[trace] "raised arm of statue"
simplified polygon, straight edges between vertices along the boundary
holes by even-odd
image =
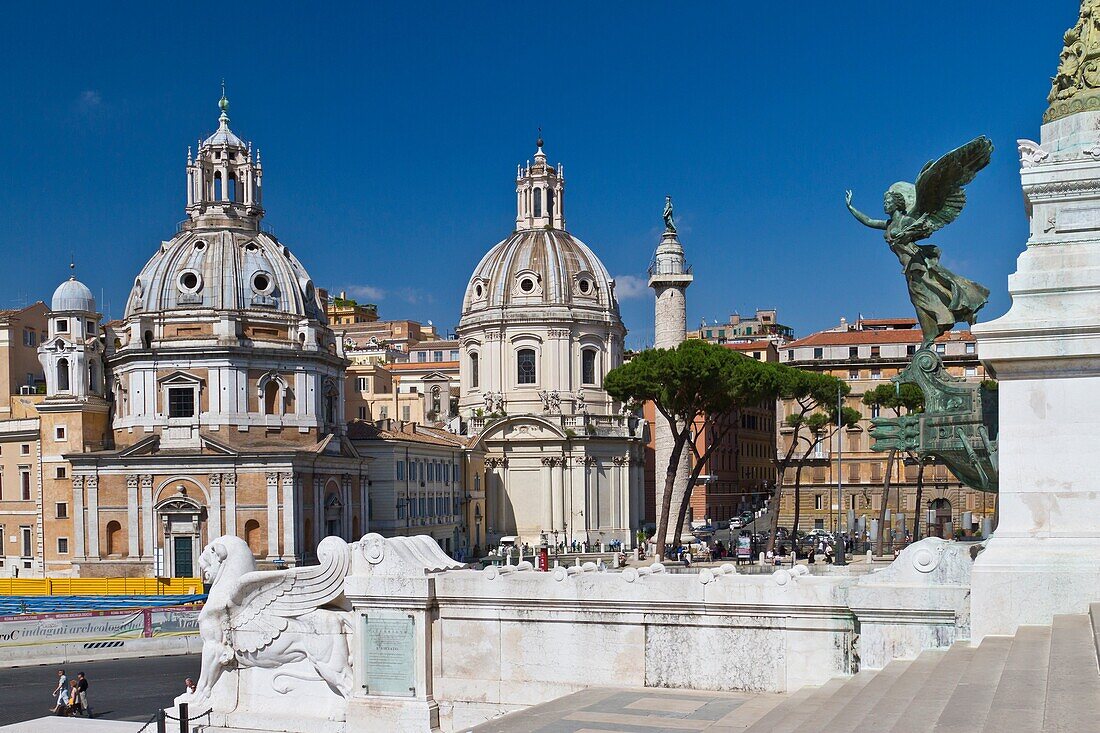
[[[858,221],[868,227],[881,230],[887,229],[889,222],[886,220],[873,219],[856,208],[852,204],[852,190],[846,191],[846,204],[848,209]]]

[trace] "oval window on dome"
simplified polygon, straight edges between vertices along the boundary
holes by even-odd
[[[259,294],[265,295],[271,293],[274,288],[274,282],[272,276],[268,273],[262,271],[254,273],[251,283],[254,291]]]
[[[525,293],[531,293],[535,288],[534,279],[527,277],[529,278],[523,278],[520,282],[520,289]]]
[[[590,294],[592,286],[590,282],[586,279],[580,280],[578,285],[579,289],[582,294]]]
[[[484,289],[482,284],[478,283],[475,287],[475,296],[480,299],[484,293]]]
[[[200,240],[195,242],[194,247],[195,250],[200,252],[205,250],[206,246],[206,241]]]
[[[191,270],[185,270],[178,275],[177,284],[180,291],[188,294],[197,292],[201,288],[202,280],[198,272]]]

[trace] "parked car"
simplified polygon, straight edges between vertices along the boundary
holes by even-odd
[[[743,521],[741,517],[735,517],[729,520],[729,530],[737,530],[741,529],[743,525]]]

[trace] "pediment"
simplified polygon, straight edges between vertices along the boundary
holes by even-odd
[[[160,435],[154,434],[143,439],[119,452],[119,457],[130,457],[154,454],[159,448]]]
[[[489,424],[478,438],[477,444],[481,445],[489,441],[499,440],[512,441],[528,441],[563,440],[568,437],[560,426],[539,416],[528,415],[509,417],[497,420]]]
[[[201,385],[206,381],[200,377],[185,371],[177,370],[156,379],[158,383],[172,385],[172,384]]]

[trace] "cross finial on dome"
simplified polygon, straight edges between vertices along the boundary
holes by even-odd
[[[218,105],[221,111],[219,118],[219,122],[223,124],[228,123],[229,119],[227,113],[229,106],[229,101],[226,95],[225,81],[223,77],[221,84],[222,92]]]
[[[73,253],[71,253],[70,258],[70,279],[75,281],[75,257]]]
[[[538,129],[538,135],[536,143],[538,149],[540,150],[544,145],[544,141],[542,135],[542,129],[540,125],[537,129]]]

